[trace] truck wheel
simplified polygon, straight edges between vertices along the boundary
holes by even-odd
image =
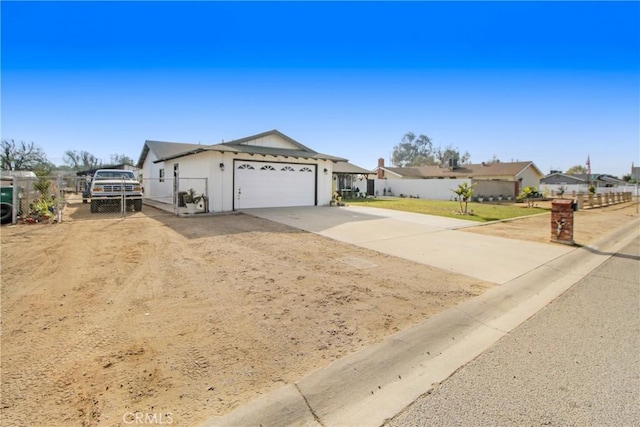
[[[141,211],[142,209],[142,200],[134,200],[134,211]]]
[[[2,203],[0,206],[0,221],[2,224],[6,224],[12,222],[13,216],[13,208],[11,204],[6,203]]]
[[[93,200],[91,200],[90,205],[90,212],[93,213],[97,213],[98,211],[98,202]]]

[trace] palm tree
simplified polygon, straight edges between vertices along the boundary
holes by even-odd
[[[468,202],[471,198],[473,194],[474,190],[474,186],[470,185],[466,182],[461,183],[456,190],[451,190],[458,196],[458,200],[460,204],[461,213],[465,215],[468,213],[467,206],[468,206]]]

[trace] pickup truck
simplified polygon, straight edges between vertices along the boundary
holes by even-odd
[[[100,207],[106,205],[116,205],[120,207],[123,200],[126,201],[126,206],[133,206],[135,211],[142,211],[142,185],[131,170],[109,169],[101,169],[96,171],[93,177],[90,188],[90,207],[91,213],[97,213]]]

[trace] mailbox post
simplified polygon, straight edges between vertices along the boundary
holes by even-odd
[[[573,201],[566,199],[552,201],[551,218],[551,242],[561,243],[570,245],[574,245],[575,243],[573,239],[574,217]]]

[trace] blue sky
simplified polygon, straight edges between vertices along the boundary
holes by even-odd
[[[85,150],[108,162],[111,153],[126,154],[136,160],[146,139],[212,144],[275,129],[320,152],[340,156],[368,169],[376,166],[378,156],[388,160],[393,148],[407,131],[430,136],[435,145],[451,145],[471,154],[471,162],[490,160],[494,154],[503,161],[532,159],[545,174],[552,168],[564,170],[590,157],[593,173],[628,174],[632,162],[640,164],[640,2],[611,2],[312,2],[1,2],[2,65],[1,98],[2,138],[36,142],[57,165],[66,150]]]

